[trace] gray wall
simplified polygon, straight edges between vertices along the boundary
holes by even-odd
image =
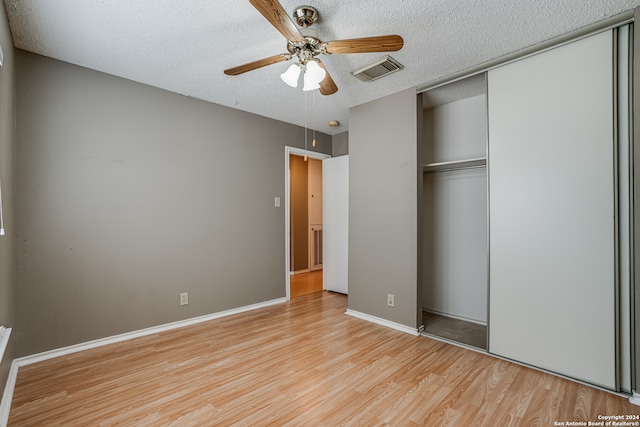
[[[416,89],[412,88],[351,109],[349,119],[349,309],[379,317],[411,327],[417,327],[417,255],[418,227],[417,223],[418,177],[417,140],[418,134]],[[386,307],[386,294],[395,294],[395,308]]]
[[[339,134],[333,135],[332,140],[332,156],[337,157],[335,156],[340,156],[349,154],[349,132],[344,132]]]
[[[274,196],[284,199],[285,167],[284,145],[304,147],[303,128],[197,100],[25,52],[17,50],[16,237],[17,355],[21,356],[125,332],[269,300],[285,296],[285,276],[284,207],[274,208]],[[331,136],[317,135],[319,152],[331,153]],[[179,306],[179,292],[189,292],[190,305]]]
[[[2,185],[2,197],[4,222],[6,234],[0,237],[0,325],[14,327],[15,306],[14,287],[14,237],[13,170],[14,129],[14,49],[4,6],[0,6],[0,42],[4,55],[4,64],[0,71],[0,174]],[[13,356],[13,343],[15,335],[12,335],[7,349],[0,365],[0,394],[4,388]]]

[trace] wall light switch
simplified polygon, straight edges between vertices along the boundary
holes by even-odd
[[[274,206],[276,207],[280,207],[281,205],[280,197],[275,197],[274,202]]]

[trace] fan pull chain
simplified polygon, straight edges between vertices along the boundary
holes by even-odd
[[[307,118],[307,92],[304,92],[304,102],[305,122],[305,127],[304,132],[305,132],[304,136],[305,144],[305,152],[307,149],[307,123],[308,125]],[[306,152],[304,156],[304,160],[305,162],[308,160]]]
[[[312,114],[315,118],[315,91],[316,90],[312,91]],[[312,147],[316,147],[316,132],[315,127],[314,125],[313,134]]]

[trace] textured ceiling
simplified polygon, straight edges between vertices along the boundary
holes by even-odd
[[[5,0],[15,45],[18,48],[204,100],[303,126],[305,122],[305,95],[301,89],[288,87],[278,78],[291,62],[283,62],[233,77],[224,75],[222,70],[286,51],[286,41],[247,0]],[[436,0],[366,1],[318,0],[310,3],[319,10],[320,19],[314,26],[323,41],[399,33],[405,40],[404,48],[390,55],[404,65],[405,69],[376,81],[363,83],[349,73],[385,56],[379,53],[323,56],[323,61],[340,90],[329,97],[307,92],[308,127],[331,134],[348,131],[348,108],[395,92],[419,85],[538,43],[629,10],[640,4],[640,0]],[[281,0],[284,9],[289,13],[308,0]],[[338,119],[342,126],[330,129],[327,120]]]

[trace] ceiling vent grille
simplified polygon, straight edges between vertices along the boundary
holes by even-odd
[[[373,63],[351,73],[353,76],[365,82],[372,81],[381,78],[404,68],[404,66],[390,56],[387,56]]]

